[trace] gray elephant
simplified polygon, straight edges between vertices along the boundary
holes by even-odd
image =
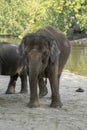
[[[19,46],[14,45],[10,44],[7,42],[0,42],[0,75],[9,75],[10,77],[10,79],[9,84],[7,89],[6,94],[11,94],[15,93],[16,79],[17,81],[18,76],[20,76],[21,80],[21,91],[19,92],[23,93],[26,93],[27,91],[27,78],[26,63],[26,59],[23,57],[22,52],[21,54],[23,48]]]
[[[38,107],[40,106],[38,98],[37,89],[37,84],[38,80],[42,79],[43,81],[43,77],[47,78],[49,79],[52,93],[51,99],[52,98],[51,104],[50,106],[55,108],[59,106],[60,107],[62,107],[62,104],[60,99],[59,88],[59,83],[61,74],[64,67],[64,65],[65,65],[70,53],[70,46],[69,42],[66,37],[65,37],[63,33],[62,33],[58,30],[57,30],[51,26],[46,26],[42,28],[41,28],[37,31],[33,33],[28,34],[22,39],[21,46],[25,46],[24,47],[25,58],[26,56],[29,62],[28,65],[29,70],[29,74],[30,92],[30,100],[28,106],[31,107]]]

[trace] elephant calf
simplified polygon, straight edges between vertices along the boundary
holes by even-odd
[[[6,42],[0,42],[0,75],[9,75],[10,77],[10,79],[8,87],[6,92],[7,94],[11,94],[15,93],[15,89],[16,81],[19,75],[21,79],[21,93],[23,93],[27,92],[27,78],[26,63],[26,58],[25,60],[21,54],[22,49],[19,45],[18,48],[16,45],[12,45]]]
[[[37,84],[38,80],[43,79],[43,77],[45,77],[49,79],[52,93],[52,99],[51,104],[50,106],[55,108],[59,106],[60,107],[62,106],[61,99],[60,101],[59,88],[59,83],[61,74],[64,67],[64,65],[65,65],[70,53],[70,46],[69,42],[63,33],[56,29],[51,26],[46,26],[42,28],[41,28],[37,31],[33,33],[28,34],[22,39],[21,46],[25,47],[24,48],[24,52],[29,62],[28,63],[29,73],[30,91],[30,101],[28,105],[30,107],[39,107],[40,105],[38,99],[37,88]]]

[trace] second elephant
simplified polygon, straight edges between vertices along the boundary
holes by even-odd
[[[7,94],[11,94],[15,93],[15,89],[16,81],[19,75],[21,79],[21,91],[19,92],[24,93],[28,92],[27,91],[27,77],[26,64],[26,60],[21,53],[23,48],[20,47],[20,45],[18,46],[10,44],[7,42],[0,42],[0,75],[6,75],[10,76],[10,79],[8,87],[6,92]]]

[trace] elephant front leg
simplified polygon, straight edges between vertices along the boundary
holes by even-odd
[[[6,91],[6,94],[14,94],[15,92],[16,81],[18,77],[18,75],[14,75],[16,76],[11,76],[10,79],[8,87]]]
[[[62,104],[60,99],[59,90],[59,80],[57,74],[58,71],[55,70],[55,68],[51,68],[49,75],[49,79],[51,87],[52,95],[52,101],[50,106],[54,108],[61,107],[62,107]]]
[[[28,105],[30,108],[36,107],[34,108],[39,107],[40,107],[39,101],[38,101],[37,88],[37,79],[35,75],[33,77],[35,78],[31,78],[31,76],[29,77],[30,87],[30,101]]]

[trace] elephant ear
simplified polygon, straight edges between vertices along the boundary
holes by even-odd
[[[57,44],[55,40],[52,40],[50,43],[50,59],[53,64],[56,60],[57,60],[58,56],[60,53],[60,51]]]
[[[24,40],[22,40],[22,42],[20,44],[18,48],[21,56],[22,54],[23,56],[24,50]]]

